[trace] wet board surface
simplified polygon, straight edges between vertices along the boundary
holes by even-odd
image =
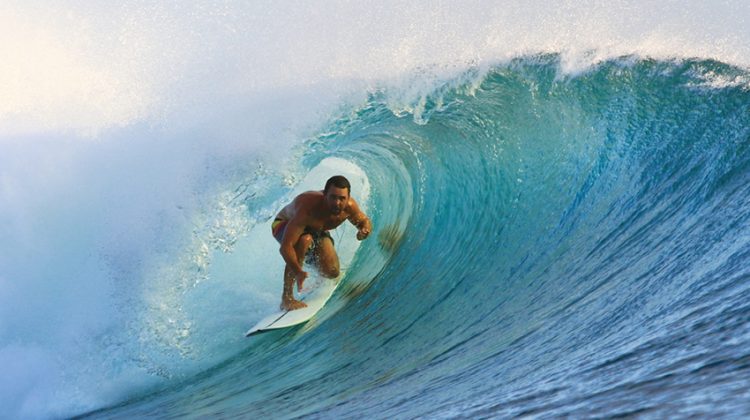
[[[299,299],[304,302],[308,305],[308,307],[291,311],[280,311],[270,315],[262,319],[246,332],[245,336],[247,337],[264,332],[298,325],[308,321],[322,308],[332,295],[339,283],[338,279],[322,279],[315,284],[311,290]]]

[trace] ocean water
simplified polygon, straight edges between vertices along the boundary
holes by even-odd
[[[740,2],[653,4],[622,0],[605,7],[593,2],[445,3],[391,2],[365,6],[344,2],[237,5],[229,2],[94,4],[13,2],[0,7],[0,112],[0,395],[0,418],[192,418],[438,418],[745,417],[750,415],[750,159],[750,9]],[[283,263],[269,229],[272,217],[298,192],[318,188],[336,172],[350,177],[353,196],[373,220],[374,233],[360,244],[351,225],[333,231],[344,271],[340,286],[325,308],[307,325],[245,338],[244,331],[279,305]]]

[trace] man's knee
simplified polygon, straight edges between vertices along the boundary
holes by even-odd
[[[323,276],[327,278],[335,278],[339,276],[340,272],[340,270],[338,264],[322,264],[320,268],[320,271]]]
[[[302,257],[309,249],[313,242],[313,237],[309,234],[302,234],[296,244],[295,249],[297,252],[302,254]]]

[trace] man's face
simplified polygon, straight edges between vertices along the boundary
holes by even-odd
[[[334,186],[330,186],[325,196],[326,203],[330,212],[334,214],[338,214],[343,211],[349,198],[349,193],[348,189],[344,188],[338,188]]]

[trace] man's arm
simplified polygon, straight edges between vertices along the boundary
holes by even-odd
[[[369,218],[362,212],[354,199],[350,199],[350,205],[351,213],[348,219],[358,229],[357,238],[358,240],[362,240],[368,237],[371,232],[372,228],[371,222]]]

